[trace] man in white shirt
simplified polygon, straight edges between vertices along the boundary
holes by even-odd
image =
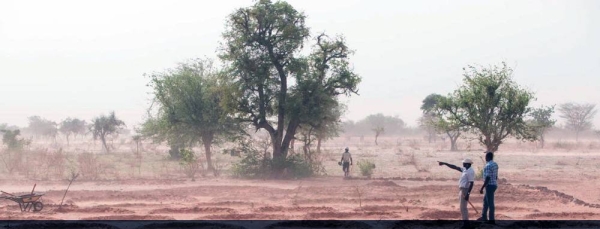
[[[469,199],[470,193],[473,187],[474,183],[475,175],[474,171],[471,166],[473,162],[468,158],[462,161],[464,168],[459,167],[454,165],[443,162],[439,162],[439,166],[445,165],[452,169],[456,170],[462,173],[459,182],[459,196],[460,208],[463,222],[463,228],[467,228],[469,223],[468,220],[468,213],[467,202]]]
[[[349,152],[349,148],[345,148],[345,152],[342,155],[341,161],[340,161],[343,166],[344,176],[347,177],[349,176],[349,166],[352,165],[352,158],[350,153]]]

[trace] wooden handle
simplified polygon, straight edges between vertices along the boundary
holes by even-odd
[[[13,196],[15,195],[10,193],[9,193],[2,191],[1,190],[2,193],[7,194]]]
[[[32,190],[31,195],[33,195],[36,185],[35,183],[34,186]]]

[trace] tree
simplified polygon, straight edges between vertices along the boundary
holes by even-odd
[[[207,165],[209,170],[213,169],[211,148],[212,144],[217,143],[218,139],[233,135],[241,130],[230,117],[226,110],[220,106],[221,101],[224,93],[218,82],[218,75],[220,71],[214,68],[212,60],[208,59],[197,59],[184,63],[180,63],[176,68],[163,73],[155,73],[151,75],[151,85],[153,89],[158,112],[156,117],[163,125],[153,131],[145,131],[151,135],[161,134],[167,136],[175,134],[179,138],[183,138],[189,146],[199,142],[204,146]]]
[[[386,116],[380,113],[376,114],[370,115],[363,120],[359,121],[358,125],[367,125],[369,129],[375,133],[375,144],[378,144],[377,140],[379,136],[385,132],[397,133],[397,132],[405,127],[404,121],[397,116],[391,117],[393,116]]]
[[[551,117],[554,112],[554,106],[546,107],[537,108],[533,109],[530,115],[533,118],[530,120],[530,124],[533,130],[541,144],[541,148],[544,148],[545,138],[545,134],[549,128],[553,127],[556,121],[551,118]]]
[[[92,125],[90,129],[93,135],[94,140],[100,139],[106,152],[109,154],[110,150],[106,143],[106,137],[109,135],[113,135],[117,133],[122,126],[125,126],[125,123],[117,118],[114,112],[112,112],[107,116],[102,115],[92,120]]]
[[[424,119],[422,125],[426,126],[430,129],[434,129],[436,133],[438,132],[446,134],[450,140],[451,144],[451,151],[458,151],[457,141],[463,131],[465,131],[465,126],[451,116],[447,110],[441,109],[441,105],[444,101],[449,99],[445,97],[437,94],[431,94],[425,98],[421,107],[424,117],[428,117]],[[447,109],[456,111],[459,108],[454,104],[448,103]]]
[[[31,141],[20,138],[19,140],[18,136],[20,135],[20,130],[18,129],[12,130],[4,129],[0,129],[0,133],[3,133],[2,139],[3,145],[4,143],[7,147],[9,151],[19,152],[24,149],[23,148],[31,143]]]
[[[69,118],[67,118],[61,122],[59,130],[63,135],[65,135],[68,145],[69,145],[69,138],[71,135],[78,136],[76,135],[81,134],[85,133],[85,131],[86,125],[84,120],[80,120],[76,118],[75,119]]]
[[[452,94],[442,101],[439,107],[449,113],[451,119],[455,120],[473,132],[480,135],[478,139],[481,144],[486,146],[487,150],[493,152],[497,151],[499,146],[506,137],[512,136],[518,139],[532,141],[536,139],[534,134],[526,124],[524,118],[531,111],[528,107],[530,101],[534,98],[532,93],[522,88],[512,80],[513,71],[503,62],[501,66],[494,66],[486,68],[479,68],[472,66],[462,69],[465,71],[464,76],[463,85]]]
[[[588,130],[592,128],[592,121],[597,111],[595,109],[595,104],[582,104],[570,103],[566,103],[559,106],[560,117],[565,119],[566,123],[565,128],[569,129],[574,131],[576,135],[576,141],[578,141],[579,135],[582,132]]]
[[[35,136],[38,137],[42,136],[43,137],[47,137],[56,140],[56,136],[58,132],[57,123],[54,122],[49,120],[44,119],[38,116],[32,116],[28,118],[29,120],[29,125],[27,129],[30,132]]]
[[[305,122],[307,123],[299,127],[298,132],[301,136],[301,140],[304,144],[303,150],[306,158],[312,162],[312,154],[310,150],[314,141],[317,141],[316,152],[318,155],[321,151],[321,145],[323,141],[339,136],[339,132],[341,131],[341,123],[340,119],[345,110],[345,106],[337,101],[332,101],[332,104],[320,104],[322,108],[325,108],[322,114],[315,113],[311,116],[305,116],[308,117],[313,117]]]
[[[342,37],[330,39],[324,34],[317,36],[313,52],[306,58],[298,56],[310,34],[305,24],[305,15],[297,11],[288,3],[281,1],[274,3],[268,0],[259,0],[253,6],[239,9],[228,17],[226,31],[223,36],[225,41],[220,56],[222,60],[229,64],[231,72],[227,75],[231,85],[231,89],[226,107],[237,112],[236,117],[243,122],[251,123],[257,130],[262,129],[266,130],[271,138],[274,160],[281,160],[286,158],[290,143],[302,121],[302,114],[308,113],[312,107],[307,105],[344,94],[348,96],[352,93],[357,93],[357,86],[361,79],[349,68],[348,57],[351,53]],[[291,80],[290,77],[295,77],[295,86]],[[284,168],[274,168],[274,170],[280,171]]]
[[[437,120],[436,113],[434,112],[437,108],[439,101],[442,96],[438,94],[429,94],[422,102],[421,110],[424,111],[422,115],[419,119],[419,123],[420,127],[424,129],[427,133],[428,137],[428,142],[436,141],[438,131],[436,128],[435,124]]]

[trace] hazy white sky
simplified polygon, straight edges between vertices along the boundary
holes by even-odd
[[[489,65],[505,61],[515,69],[515,81],[536,92],[538,99],[533,105],[557,104],[570,101],[600,104],[600,1],[552,0],[509,1],[451,0],[444,1],[354,0],[289,0],[291,4],[308,15],[307,24],[314,33],[323,31],[329,34],[344,34],[350,47],[357,51],[352,61],[356,71],[364,78],[359,87],[360,95],[351,97],[346,118],[356,120],[375,113],[398,115],[410,125],[415,125],[422,99],[430,93],[448,94],[462,82],[462,67],[471,64]],[[27,116],[38,115],[58,122],[69,116],[90,120],[96,116],[113,110],[131,127],[142,121],[151,98],[144,73],[164,70],[185,59],[197,57],[215,57],[227,15],[237,8],[252,5],[252,0],[197,1],[153,1],[52,1],[2,0],[0,4],[0,123],[27,126]],[[600,128],[600,116],[595,118],[595,126]]]

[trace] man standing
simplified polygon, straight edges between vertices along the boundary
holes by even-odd
[[[497,163],[493,161],[493,152],[486,152],[486,164],[483,170],[483,176],[485,180],[483,185],[480,190],[480,194],[484,194],[484,187],[485,189],[485,194],[483,200],[483,204],[482,217],[478,220],[485,221],[491,224],[495,224],[495,211],[494,194],[497,189],[498,169]],[[489,218],[488,215],[488,209],[489,211]]]
[[[340,161],[342,164],[344,173],[344,177],[348,177],[349,175],[349,166],[353,164],[351,155],[349,152],[349,147],[348,149],[346,146],[345,151],[342,155],[341,161]]]
[[[460,209],[463,222],[463,228],[468,228],[469,224],[468,219],[468,213],[467,202],[469,199],[470,193],[473,187],[475,176],[474,171],[471,166],[472,164],[472,160],[467,158],[462,161],[464,169],[457,166],[443,162],[439,162],[439,166],[445,165],[452,169],[456,170],[462,173],[459,182],[459,195]]]

